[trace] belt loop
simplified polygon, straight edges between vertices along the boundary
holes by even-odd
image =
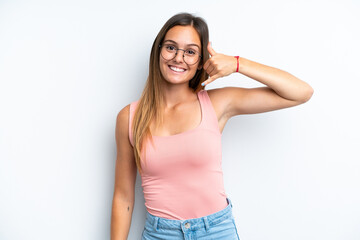
[[[159,219],[159,217],[155,216],[155,217],[154,221],[153,226],[156,231],[158,230],[157,227]]]
[[[207,216],[203,217],[203,219],[205,226],[207,232],[208,232],[210,227],[209,228],[209,223],[207,217],[205,217]]]

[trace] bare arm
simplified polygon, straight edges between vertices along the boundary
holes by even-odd
[[[117,155],[115,171],[115,180],[111,220],[111,240],[127,240],[128,235],[130,228],[135,198],[135,186],[137,170],[132,147],[128,138],[129,110],[129,105],[120,110],[116,120],[116,126],[115,135],[117,147]]]
[[[240,57],[239,60],[239,73],[247,76],[259,82],[263,83],[266,87],[253,88],[227,87],[220,89],[222,90],[215,91],[222,106],[223,114],[229,117],[241,114],[259,113],[295,106],[304,103],[310,99],[313,93],[313,89],[310,85],[289,73],[280,69],[269,66]],[[236,72],[237,66],[237,62],[236,58],[215,52],[209,44],[208,49],[212,56],[204,65],[204,69],[209,73],[210,78],[204,82],[208,84],[216,79]]]

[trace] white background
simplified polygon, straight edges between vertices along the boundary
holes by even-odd
[[[208,22],[213,49],[218,52],[242,57],[287,71],[310,84],[316,90],[310,101],[300,106],[267,113],[232,117],[223,131],[223,165],[225,189],[233,204],[233,212],[241,240],[319,240],[360,240],[360,172],[359,83],[360,1],[209,1],[91,1],[79,0],[35,1],[11,1],[1,0],[0,6],[0,240],[19,240],[72,239],[101,240],[110,238],[110,222],[116,157],[115,124],[117,113],[130,102],[139,99],[146,80],[151,46],[158,32],[167,19],[180,11],[188,11],[204,18]],[[136,185],[136,199],[129,239],[139,239],[145,222],[145,208],[139,173]],[[206,89],[228,86],[251,87],[262,86],[257,82],[241,74],[233,74],[207,85]]]

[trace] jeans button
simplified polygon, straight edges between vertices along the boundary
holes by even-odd
[[[185,225],[186,228],[190,228],[190,223],[187,222]]]

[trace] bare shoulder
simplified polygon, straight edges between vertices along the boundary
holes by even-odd
[[[130,104],[127,105],[121,109],[117,115],[117,122],[123,123],[121,122],[126,122],[128,123],[129,114],[130,110]]]
[[[222,88],[218,88],[207,90],[210,99],[218,117],[219,121],[223,118],[227,119],[231,117],[228,111],[229,107],[229,105],[231,102],[233,87],[224,87]]]
[[[122,138],[128,136],[129,117],[130,105],[129,103],[128,105],[127,105],[121,109],[117,115],[116,122],[116,139]]]
[[[124,118],[128,117],[128,116],[130,109],[130,104],[127,105],[120,110],[117,117],[124,120]]]

